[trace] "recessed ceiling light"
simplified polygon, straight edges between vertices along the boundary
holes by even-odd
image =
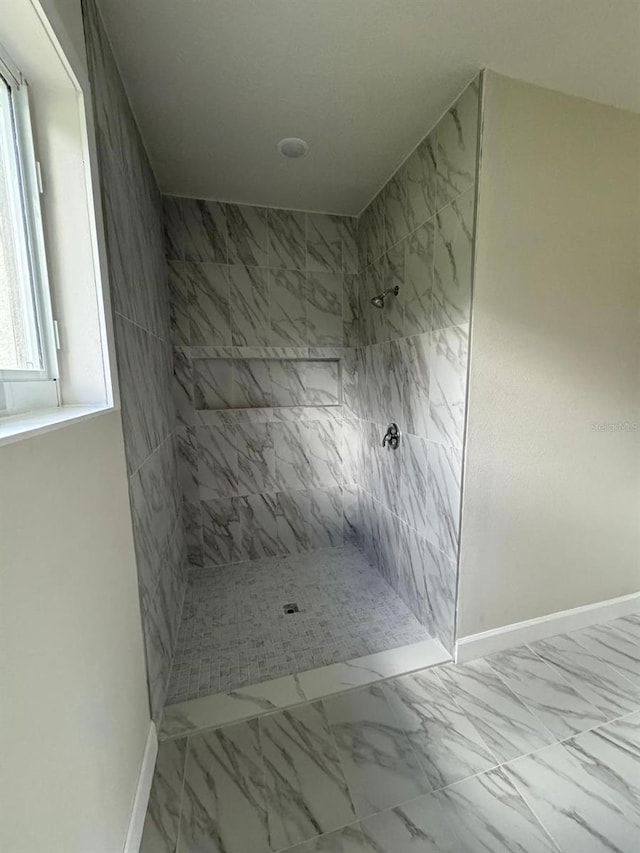
[[[277,146],[278,152],[285,157],[295,159],[304,156],[308,151],[309,146],[307,142],[300,138],[293,137],[291,138],[285,138],[280,141]]]

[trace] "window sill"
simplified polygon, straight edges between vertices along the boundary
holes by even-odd
[[[101,404],[92,406],[86,405],[65,406],[49,409],[21,413],[4,418],[0,418],[0,446],[40,435],[83,420],[98,416],[103,413],[115,409],[112,405]]]

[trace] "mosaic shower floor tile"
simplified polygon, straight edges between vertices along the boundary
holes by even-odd
[[[228,693],[243,687],[427,640],[429,636],[404,603],[355,547],[347,546],[297,555],[271,558],[195,572],[190,577],[169,685],[167,705],[218,693]]]

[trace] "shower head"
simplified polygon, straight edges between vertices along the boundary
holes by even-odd
[[[399,287],[397,284],[394,288],[390,288],[386,290],[381,294],[374,297],[370,300],[372,305],[377,308],[382,309],[384,306],[384,300],[387,295],[392,294],[397,296],[399,292]]]

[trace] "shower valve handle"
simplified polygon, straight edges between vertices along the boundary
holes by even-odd
[[[382,446],[385,447],[388,443],[391,449],[396,450],[398,447],[400,439],[400,432],[397,424],[392,422],[389,425],[382,441]]]

